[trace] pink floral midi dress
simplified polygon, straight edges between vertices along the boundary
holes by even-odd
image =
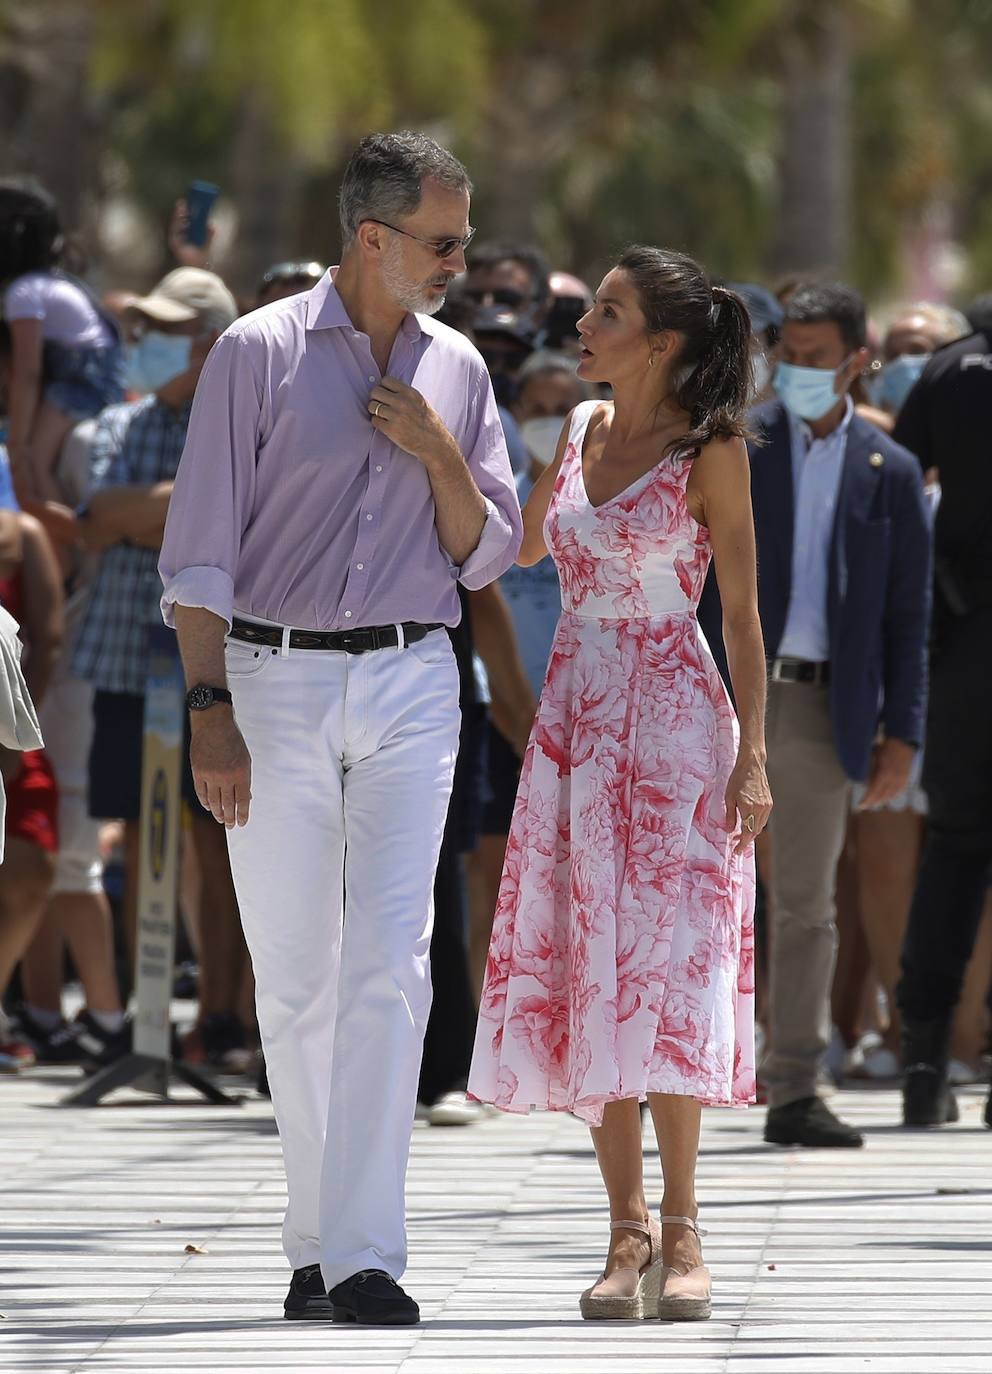
[[[537,715],[525,756],[496,911],[469,1086],[471,1096],[509,1111],[568,1110],[595,1126],[607,1102],[658,1092],[692,1096],[708,1104],[743,1105],[754,1100],[753,995],[753,855],[736,856],[725,824],[724,793],[738,753],[738,722],[694,614],[712,555],[707,531],[690,516],[684,495],[693,457],[670,455],[613,499],[593,508],[586,493],[580,456],[594,401],[576,407],[544,530],[559,573],[563,606]]]

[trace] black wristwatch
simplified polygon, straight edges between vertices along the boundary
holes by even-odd
[[[232,693],[228,690],[207,685],[196,685],[188,691],[185,699],[187,710],[192,711],[204,711],[218,703],[233,705]]]

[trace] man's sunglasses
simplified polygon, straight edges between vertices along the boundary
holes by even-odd
[[[452,237],[438,241],[425,239],[381,220],[369,217],[368,221],[410,238],[433,249],[438,258],[445,259],[449,257],[460,248],[464,250],[468,247],[477,232],[474,228],[470,229],[467,235],[461,238]]]

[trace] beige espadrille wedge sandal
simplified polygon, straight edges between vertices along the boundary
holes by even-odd
[[[604,1275],[580,1296],[580,1311],[583,1319],[642,1320],[655,1318],[662,1284],[663,1270],[661,1247],[661,1229],[652,1217],[647,1223],[625,1220],[611,1221],[610,1231],[630,1230],[646,1236],[649,1241],[649,1260],[640,1270],[632,1268],[617,1268],[608,1276]]]
[[[662,1287],[656,1313],[661,1320],[672,1321],[694,1321],[708,1319],[711,1315],[711,1274],[704,1265],[698,1265],[683,1273],[672,1267],[664,1267]],[[661,1216],[661,1224],[678,1224],[689,1227],[699,1237],[706,1234],[691,1217]]]

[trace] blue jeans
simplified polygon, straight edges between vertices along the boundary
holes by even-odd
[[[45,399],[75,421],[81,421],[97,414],[106,407],[124,400],[125,353],[120,343],[98,348],[72,347],[50,341],[45,347],[44,360],[46,381]]]

